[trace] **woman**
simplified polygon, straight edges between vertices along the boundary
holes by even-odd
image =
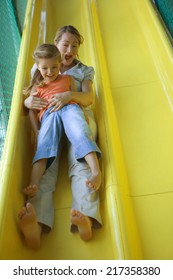
[[[83,42],[83,38],[80,34],[77,29],[72,26],[64,26],[57,31],[54,42],[61,54],[62,62],[60,70],[61,74],[65,74],[73,76],[77,90],[76,92],[66,92],[55,94],[49,103],[49,108],[50,107],[54,106],[54,111],[58,110],[71,101],[73,101],[83,106],[87,118],[94,137],[96,137],[96,126],[92,110],[88,106],[92,104],[93,100],[93,92],[92,83],[94,75],[94,69],[83,64],[77,59],[79,47]],[[71,231],[74,232],[79,231],[81,239],[86,241],[92,239],[92,228],[99,228],[102,224],[99,207],[99,196],[98,191],[87,187],[86,182],[91,175],[88,166],[85,162],[79,162],[75,160],[73,149],[70,143],[68,143],[69,176],[71,177],[72,187],[72,208],[70,213],[71,225]],[[19,213],[19,220],[21,231],[23,232],[26,242],[30,247],[37,248],[40,246],[41,232],[47,232],[52,228],[54,220],[54,211],[52,195],[55,189],[57,179],[58,167],[58,159],[47,170],[41,181],[37,195],[29,199],[29,202],[23,207]],[[38,98],[33,94],[33,95],[27,98],[24,103],[27,108],[40,110],[48,105],[48,104],[45,100]],[[36,66],[34,66],[31,73],[34,73]]]

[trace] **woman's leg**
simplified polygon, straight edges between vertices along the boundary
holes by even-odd
[[[41,239],[41,232],[48,232],[52,229],[54,222],[54,209],[53,194],[55,190],[57,181],[59,156],[54,160],[51,166],[47,169],[41,180],[39,185],[39,189],[35,196],[28,198],[25,206],[20,210],[18,215],[19,219],[19,226],[24,236],[27,245],[32,248],[36,249],[40,247]]]
[[[72,208],[70,213],[71,223],[73,223],[78,229],[80,236],[82,240],[87,241],[91,240],[92,236],[92,221],[90,217],[84,215],[79,211]]]
[[[77,161],[74,155],[74,151],[72,145],[68,142],[68,149],[69,171],[69,175],[71,178],[72,196],[71,225],[71,232],[81,231],[80,235],[82,239],[87,240],[92,238],[91,230],[91,226],[94,228],[99,228],[102,226],[102,222],[100,212],[100,207],[99,190],[95,191],[94,189],[88,187],[86,183],[91,176],[91,171],[88,165],[85,161],[80,161],[82,162]],[[93,137],[96,138],[97,130],[92,111],[88,111],[87,114],[89,119],[89,123],[92,133]]]
[[[21,209],[18,215],[19,219],[19,226],[24,236],[26,243],[30,248],[37,249],[40,247],[41,234],[42,230],[42,226],[38,223],[36,215],[35,210],[31,203],[27,203],[26,206]]]
[[[58,164],[60,155],[62,148],[62,132],[57,139],[58,145],[58,149],[57,156],[53,162],[42,177],[40,182],[38,191],[34,197],[29,197],[25,207],[22,207],[19,213],[19,225],[22,232],[28,245],[35,248],[39,247],[41,235],[42,232],[48,232],[53,227],[54,219],[54,213],[53,194],[56,185],[58,172]],[[55,118],[53,123],[59,125],[59,118]],[[31,236],[31,240],[28,240],[28,236]],[[34,235],[31,233],[35,233]],[[38,230],[41,229],[41,231]],[[37,246],[34,245],[37,244]]]
[[[38,223],[42,224],[42,229],[44,232],[48,232],[52,229],[54,222],[54,211],[53,194],[56,188],[57,179],[58,175],[58,169],[59,163],[60,153],[51,165],[46,171],[41,180],[39,185],[39,189],[35,196],[33,197],[28,198],[27,202],[30,202],[33,206],[35,210]]]

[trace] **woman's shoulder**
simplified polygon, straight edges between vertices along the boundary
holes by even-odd
[[[93,79],[95,72],[93,67],[92,66],[88,66],[80,61],[77,61],[77,62],[73,70],[75,75],[75,71],[77,76],[78,73],[79,77],[80,75],[82,79],[89,79],[93,80]]]
[[[90,70],[94,71],[94,68],[91,66],[89,66],[80,61],[77,61],[76,66],[77,64],[78,68],[84,71],[87,71],[89,70],[92,71]]]

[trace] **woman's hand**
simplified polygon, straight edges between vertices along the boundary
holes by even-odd
[[[49,104],[48,108],[53,107],[51,111],[49,112],[53,112],[56,111],[60,109],[71,101],[71,95],[72,95],[71,91],[66,91],[68,92],[58,93],[53,96],[55,97],[53,97],[49,100]]]
[[[44,99],[36,96],[37,94],[37,92],[33,93],[29,96],[29,97],[25,99],[24,103],[25,107],[27,107],[29,109],[35,109],[40,111],[41,109],[45,108],[48,104],[48,102]]]
[[[34,151],[36,151],[37,147],[38,137],[39,133],[39,129],[38,131],[34,133]]]

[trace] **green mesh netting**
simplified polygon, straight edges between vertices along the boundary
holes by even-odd
[[[10,111],[15,75],[18,57],[21,39],[21,34],[23,27],[24,17],[26,8],[27,0],[2,0],[0,3],[0,9],[1,13],[0,18],[0,63],[0,159],[3,150],[6,133]]]
[[[18,25],[19,30],[22,35],[22,33],[24,25],[25,14],[26,10],[27,2],[29,1],[25,0],[13,0],[15,14]]]
[[[166,26],[167,26],[168,30],[169,31],[171,36],[173,37],[173,0],[155,0],[156,5],[164,21]]]

